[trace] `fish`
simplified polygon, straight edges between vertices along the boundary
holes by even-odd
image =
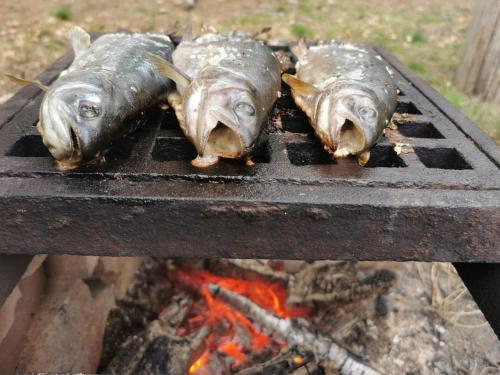
[[[208,32],[195,39],[191,35],[185,36],[172,55],[173,64],[153,55],[149,57],[160,73],[176,82],[176,89],[169,94],[168,101],[175,111],[181,128],[186,136],[196,148],[198,155],[191,163],[196,167],[203,168],[217,163],[221,158],[236,159],[246,159],[248,165],[253,165],[251,154],[263,140],[263,125],[280,92],[282,67],[278,58],[264,43],[238,32],[223,35],[212,32]]]
[[[359,46],[331,41],[327,41],[308,48],[302,39],[292,50],[298,61],[296,65],[296,75],[283,74],[282,79],[290,87],[293,99],[299,108],[308,116],[310,123],[325,149],[333,158],[344,158],[350,155],[355,155],[360,165],[365,166],[370,157],[370,149],[382,138],[385,127],[389,124],[397,104],[397,86],[392,69],[384,63],[381,57]]]
[[[171,61],[171,57],[174,46],[169,37],[161,34],[117,33],[103,35],[91,44],[90,34],[76,25],[70,32],[70,40],[75,56],[70,66],[48,87],[39,82],[10,77],[21,84],[34,84],[45,92],[40,107],[37,128],[45,145],[56,161],[56,168],[61,171],[72,170],[86,164],[104,160],[104,156],[111,143],[134,130],[135,122],[125,120],[138,114],[147,107],[167,96],[173,84],[171,80],[157,74],[155,69],[147,57],[147,53],[153,53]]]

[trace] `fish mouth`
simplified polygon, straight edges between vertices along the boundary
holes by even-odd
[[[79,167],[82,161],[83,157],[83,148],[81,144],[80,139],[77,134],[77,133],[72,126],[67,126],[70,134],[71,146],[71,152],[66,158],[56,161],[56,166],[59,171],[66,171],[73,170]]]
[[[74,169],[81,163],[83,156],[83,147],[77,132],[71,125],[72,122],[68,115],[63,111],[61,106],[52,108],[43,102],[41,110],[41,117],[40,121],[37,125],[37,129],[40,134],[45,145],[56,161],[56,166],[58,170],[70,170]]]
[[[242,157],[245,154],[246,150],[242,135],[238,131],[233,124],[238,121],[230,117],[220,110],[213,109],[208,112],[209,115],[199,143],[199,155],[192,164],[198,167],[205,167],[217,163],[220,157],[233,159]]]
[[[349,155],[356,155],[364,151],[366,147],[366,138],[364,130],[357,122],[357,121],[343,116],[336,119],[336,130],[332,137],[333,139],[333,156],[336,158],[341,158],[346,157]]]
[[[219,120],[208,134],[202,148],[202,152],[200,154],[192,163],[195,167],[203,168],[215,164],[219,161],[220,157],[233,159],[241,157],[244,152],[244,147],[240,136],[235,130],[221,122]]]
[[[236,131],[222,122],[218,121],[215,127],[210,133],[204,149],[204,154],[206,154],[228,158],[237,158],[243,153],[244,147],[240,136]]]

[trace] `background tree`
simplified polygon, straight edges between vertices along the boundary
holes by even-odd
[[[477,0],[472,20],[468,32],[463,56],[456,74],[456,85],[467,94],[472,95],[476,95],[488,101],[500,104],[500,0]]]

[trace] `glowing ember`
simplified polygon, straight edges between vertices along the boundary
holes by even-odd
[[[294,364],[299,365],[301,365],[304,361],[303,357],[297,355],[295,356],[294,356],[292,360]]]
[[[190,366],[189,371],[190,374],[194,373],[200,368],[204,365],[205,365],[207,361],[209,356],[209,352],[207,351],[206,351]]]
[[[248,366],[250,358],[256,355],[270,353],[275,354],[285,347],[285,343],[278,340],[278,338],[270,337],[262,333],[243,315],[229,306],[213,298],[207,288],[208,284],[217,284],[222,287],[244,296],[280,317],[292,317],[305,316],[306,308],[288,309],[285,304],[286,298],[286,289],[278,283],[272,283],[261,280],[250,280],[222,277],[210,273],[206,271],[191,270],[187,271],[178,270],[176,274],[177,280],[181,283],[199,291],[203,297],[195,303],[184,327],[179,330],[178,335],[187,335],[200,329],[203,325],[211,326],[211,332],[205,342],[205,350],[193,363],[188,372],[193,375],[207,373],[207,367],[211,355],[222,355],[231,358],[232,368],[243,368]]]

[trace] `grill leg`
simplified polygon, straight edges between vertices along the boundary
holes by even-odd
[[[0,308],[7,297],[8,297],[15,286],[24,273],[31,261],[32,257],[31,255],[8,255],[0,254]]]
[[[453,263],[456,269],[471,294],[498,337],[500,338],[500,263]]]

